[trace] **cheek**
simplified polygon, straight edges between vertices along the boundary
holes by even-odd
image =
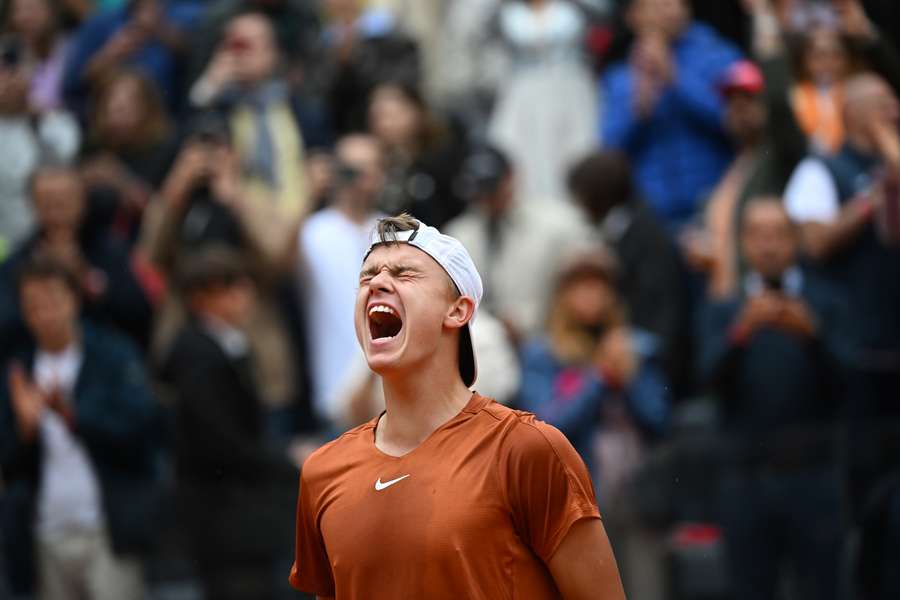
[[[354,306],[354,312],[353,317],[356,334],[359,341],[362,342],[364,333],[365,333],[367,324],[364,312],[368,293],[367,289],[360,287],[357,293],[356,300]]]
[[[409,332],[416,337],[428,337],[440,335],[443,322],[443,310],[445,303],[443,298],[435,294],[418,295],[414,298],[401,298],[405,312],[405,318],[404,327],[408,327]]]

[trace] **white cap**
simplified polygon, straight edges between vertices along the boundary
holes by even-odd
[[[471,319],[461,331],[460,339],[459,358],[460,373],[465,384],[471,388],[477,377],[477,363],[472,341],[471,326],[483,295],[483,286],[481,278],[469,254],[461,242],[450,236],[441,233],[438,229],[418,221],[418,227],[413,230],[392,232],[383,238],[376,228],[373,232],[370,245],[363,260],[367,257],[375,247],[382,244],[399,243],[406,243],[420,249],[436,261],[447,273],[461,295],[471,298],[475,304],[475,311]]]

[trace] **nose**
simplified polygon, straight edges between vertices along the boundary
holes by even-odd
[[[370,281],[369,285],[370,287],[370,291],[379,291],[389,293],[393,291],[393,281],[387,269],[382,269],[375,274]]]

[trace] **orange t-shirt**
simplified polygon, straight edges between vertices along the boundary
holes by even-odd
[[[546,565],[575,521],[599,517],[590,477],[583,462],[566,438],[556,429],[536,419],[534,415],[509,409],[475,393],[462,412],[433,432],[420,446],[400,458],[383,454],[373,443],[377,418],[354,429],[316,451],[303,465],[297,515],[296,556],[289,580],[299,590],[339,599],[448,599],[548,599],[560,597]]]

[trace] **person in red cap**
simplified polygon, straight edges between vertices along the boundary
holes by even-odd
[[[625,600],[617,568],[596,504],[591,480],[583,461],[562,433],[528,413],[511,410],[470,390],[478,376],[469,323],[474,317],[483,292],[480,276],[461,242],[406,215],[380,220],[361,269],[355,309],[356,334],[370,368],[383,377],[386,412],[315,451],[302,467],[297,515],[296,554],[289,582],[300,590],[336,600],[418,598],[438,600],[514,598],[521,600]]]
[[[719,83],[719,90],[725,101],[725,128],[736,148],[736,157],[718,183],[708,201],[704,217],[705,231],[685,237],[690,264],[708,273],[708,293],[715,298],[726,298],[735,292],[740,275],[737,242],[738,217],[747,203],[757,197],[780,197],[793,169],[805,155],[807,146],[806,138],[796,120],[788,99],[788,90],[791,83],[790,65],[782,41],[777,19],[766,2],[748,3],[754,23],[753,42],[757,63],[746,60],[734,63],[725,73]]]

